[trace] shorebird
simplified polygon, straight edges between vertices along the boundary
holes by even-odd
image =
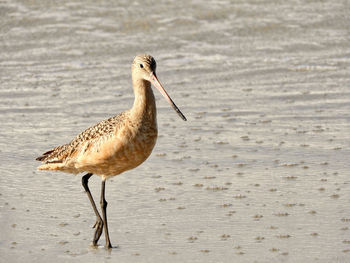
[[[46,152],[35,160],[44,162],[37,170],[56,170],[76,174],[83,172],[87,172],[82,178],[82,184],[86,192],[96,216],[95,231],[93,238],[92,245],[96,246],[101,235],[104,229],[105,237],[105,248],[109,249],[112,248],[111,242],[109,237],[106,210],[107,206],[107,202],[105,198],[105,184],[107,179],[120,174],[125,171],[135,168],[146,160],[150,155],[155,145],[157,137],[156,105],[154,95],[151,87],[151,83],[156,87],[183,120],[186,121],[185,117],[169,96],[159,81],[156,75],[156,62],[152,56],[148,55],[137,55],[132,64],[132,81],[135,98],[132,108],[106,120],[100,122],[84,131],[74,138],[70,143],[56,147]],[[88,180],[94,173],[102,178],[100,203],[102,214],[102,218],[97,208],[88,186]]]

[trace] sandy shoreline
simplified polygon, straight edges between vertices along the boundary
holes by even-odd
[[[0,262],[77,262],[115,262],[336,262],[350,262],[350,193],[349,189],[350,93],[350,49],[348,43],[348,5],[330,1],[280,4],[273,1],[222,2],[188,4],[184,2],[151,4],[140,3],[111,5],[107,3],[29,3],[18,1],[0,3],[5,13],[1,18],[0,89],[0,162],[2,169],[0,180]],[[93,232],[94,215],[81,184],[81,175],[37,172],[34,158],[49,148],[69,141],[79,132],[96,123],[131,107],[133,100],[129,67],[134,56],[146,51],[156,57],[158,77],[189,121],[184,123],[155,90],[158,110],[159,139],[151,157],[140,167],[110,180],[107,184],[108,217],[112,244],[120,246],[111,252],[89,248]],[[98,200],[100,188],[100,178],[91,178],[91,190]]]

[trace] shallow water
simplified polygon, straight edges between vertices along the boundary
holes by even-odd
[[[113,4],[108,1],[0,1],[0,123],[0,164],[2,168],[0,179],[0,262],[97,262],[350,262],[350,179],[349,175],[350,109],[350,50],[349,43],[350,5],[348,1],[251,1],[178,1],[120,2]],[[54,146],[68,142],[78,133],[93,124],[129,108],[133,101],[130,76],[130,66],[134,56],[145,51],[156,57],[158,77],[189,121],[183,123],[157,91],[159,139],[151,157],[141,166],[108,181],[107,192],[109,227],[112,244],[119,247],[109,252],[89,247],[93,232],[94,215],[80,182],[82,177],[68,174],[36,171],[35,157]],[[100,179],[92,177],[90,185],[95,198],[99,197]],[[99,244],[104,244],[103,235]]]

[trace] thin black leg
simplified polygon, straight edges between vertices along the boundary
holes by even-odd
[[[109,236],[107,220],[107,215],[106,210],[107,206],[107,202],[105,199],[105,180],[102,180],[101,193],[101,198],[100,202],[102,213],[103,220],[104,226],[105,237],[106,243],[105,248],[108,249],[112,248],[112,247]]]
[[[103,221],[98,211],[95,203],[88,186],[88,182],[89,178],[93,175],[92,173],[88,173],[82,177],[82,184],[87,194],[94,211],[96,216],[96,222],[94,226],[94,228],[96,228],[93,239],[93,246],[97,246],[97,243],[102,233],[103,229]]]

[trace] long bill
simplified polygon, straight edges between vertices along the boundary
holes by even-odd
[[[160,92],[173,108],[181,118],[185,121],[187,120],[186,118],[180,110],[175,104],[163,87],[159,81],[154,71],[150,75],[150,79],[152,83]]]

